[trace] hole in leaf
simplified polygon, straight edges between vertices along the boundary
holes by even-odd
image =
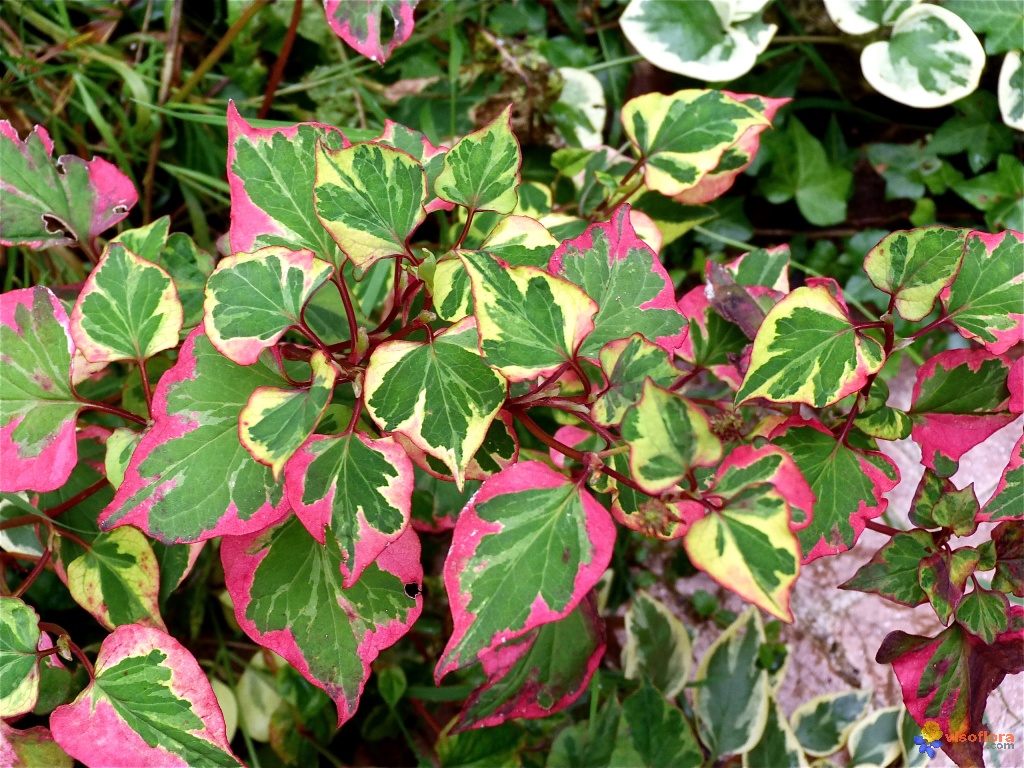
[[[404,588],[407,596],[414,599],[422,594],[422,590],[418,584],[414,583],[407,583]]]
[[[70,228],[62,220],[55,216],[50,214],[42,214],[41,217],[45,231],[49,234],[55,236],[62,236],[76,241],[76,239]]]

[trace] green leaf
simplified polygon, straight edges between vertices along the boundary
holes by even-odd
[[[329,280],[333,269],[331,265],[314,257],[313,252],[304,249],[295,251],[280,247],[268,247],[251,253],[240,253],[220,261],[207,283],[204,307],[206,332],[215,348],[228,358],[240,365],[250,365],[256,362],[262,350],[274,345],[289,328],[302,325],[302,308],[317,289]]]
[[[90,274],[76,302],[71,316],[72,334],[77,348],[90,362],[109,362],[119,360],[135,360],[140,362],[177,345],[183,322],[183,310],[171,277],[163,268],[141,258],[116,242],[107,247],[100,261]]]
[[[1000,154],[996,170],[953,185],[954,191],[976,208],[985,212],[986,223],[990,229],[997,232],[1004,229],[1014,230],[1019,233],[1024,227],[1024,164],[1011,154]],[[987,281],[984,286],[990,289],[996,285]]]
[[[613,340],[625,338],[635,331],[670,352],[679,346],[685,320],[676,307],[673,284],[657,256],[636,234],[630,221],[629,206],[620,206],[613,213],[610,221],[591,225],[580,237],[564,242],[553,254],[549,268],[551,273],[581,287],[598,306],[594,327],[581,348],[579,354],[596,359],[602,346]]]
[[[757,744],[761,737],[768,719],[770,704],[768,673],[758,665],[758,651],[765,638],[760,614],[752,607],[746,611],[715,640],[706,652],[697,670],[695,682],[704,683],[695,689],[693,706],[697,719],[701,739],[714,757],[747,752]]]
[[[484,240],[479,249],[486,251],[512,266],[532,266],[540,268],[546,268],[559,242],[538,220],[524,216],[509,216],[502,219]]]
[[[644,180],[648,189],[672,197],[694,186],[709,172],[716,168],[724,152],[739,140],[749,127],[769,122],[754,109],[719,91],[701,90],[683,90],[671,95],[652,93],[632,99],[624,105],[621,117],[624,129],[639,156],[644,162]]]
[[[848,747],[851,757],[850,764],[859,768],[882,768],[894,762],[900,755],[900,741],[898,728],[900,715],[904,708],[894,706],[875,710],[859,721],[850,732],[848,740]]]
[[[833,296],[827,284],[818,283],[795,289],[768,313],[754,340],[749,369],[736,396],[737,403],[761,397],[774,402],[798,402],[819,408],[833,404],[864,387],[869,376],[879,371],[885,360],[884,349],[876,339],[858,330],[850,318],[845,303]]]
[[[343,435],[326,437],[318,435],[306,442],[285,468],[285,486],[291,506],[312,536],[322,544],[330,537],[342,556],[343,587],[350,587],[369,564],[405,531],[410,518],[413,483],[413,468],[404,450],[391,438],[371,439],[359,431]]]
[[[135,449],[142,437],[142,433],[126,428],[118,428],[113,431],[106,441],[106,451],[104,461],[104,467],[108,481],[115,490],[120,486],[123,481],[125,472]]]
[[[439,198],[462,206],[470,211],[492,211],[502,214],[512,213],[518,202],[517,188],[521,182],[520,167],[522,160],[519,144],[511,129],[511,104],[493,120],[482,128],[464,137],[449,150],[444,159],[443,170],[434,183],[434,190]]]
[[[736,364],[748,343],[748,339],[740,328],[722,317],[711,305],[706,295],[704,286],[697,286],[685,294],[678,304],[680,311],[688,319],[689,330],[676,353],[679,357],[695,366],[709,370],[720,380],[728,384],[733,389],[738,389],[743,377]]]
[[[183,233],[173,233],[169,237],[165,246],[154,263],[166,270],[173,279],[183,311],[183,325],[182,332],[186,334],[202,322],[206,283],[214,268],[214,261],[211,255],[198,247],[188,235]]]
[[[166,246],[171,223],[170,216],[163,216],[142,227],[124,230],[110,240],[108,247],[116,243],[120,244],[129,252],[148,262],[157,263],[163,250]]]
[[[874,286],[894,297],[895,310],[906,320],[921,321],[930,313],[940,292],[952,283],[959,269],[968,230],[942,227],[926,227],[904,232],[895,232],[887,236],[869,252],[864,262],[865,271]]]
[[[111,630],[121,625],[138,624],[166,630],[159,608],[160,576],[159,565],[148,540],[138,529],[123,527],[109,533],[101,533],[91,542],[88,550],[74,560],[65,560],[67,585],[73,598],[105,627]]]
[[[574,358],[585,338],[594,328],[593,318],[598,310],[597,304],[581,289],[569,282],[532,267],[505,267],[486,253],[467,251],[459,254],[470,276],[481,349],[487,363],[511,381],[525,381],[550,372]]]
[[[81,405],[76,398],[71,386],[73,344],[66,310],[50,290],[43,286],[7,292],[0,296],[0,414],[0,450],[4,457],[0,474],[0,492],[16,492],[26,490],[49,491],[60,487],[68,478],[76,463],[75,420]]]
[[[221,550],[227,588],[232,597],[237,622],[250,638],[283,656],[311,683],[325,690],[338,706],[339,726],[354,714],[373,661],[380,651],[396,642],[417,619],[422,608],[422,596],[410,597],[405,585],[422,586],[419,540],[414,532],[408,531],[380,555],[348,589],[342,587],[342,554],[334,537],[328,537],[324,546],[311,537],[297,517],[290,515],[266,529],[250,535],[224,538]]]
[[[966,23],[952,11],[930,4],[920,4],[907,9],[896,21],[889,39],[869,44],[861,53],[862,72],[870,85],[884,95],[900,103],[919,108],[934,108],[950,104],[972,93],[977,88],[986,59],[981,43]]]
[[[194,657],[175,639],[161,630],[133,624],[119,627],[103,641],[95,666],[95,678],[72,703],[57,708],[51,716],[51,729],[58,744],[74,758],[88,765],[102,765],[118,768],[142,764],[162,765],[179,764],[238,768],[241,763],[232,753],[225,736],[225,722],[211,686]]]
[[[1010,127],[999,122],[1000,106],[995,96],[989,91],[979,90],[955,104],[958,114],[946,121],[936,129],[927,145],[928,151],[943,155],[953,155],[966,152],[969,166],[974,173],[978,173],[1001,153],[1010,152],[1013,144],[1013,132]]]
[[[629,407],[637,404],[640,400],[645,382],[648,378],[657,386],[667,388],[681,373],[672,363],[665,350],[650,342],[637,332],[627,338],[611,341],[600,350],[599,357],[602,370],[608,382],[608,386],[592,406],[592,414],[598,423],[604,425],[616,425],[621,422]]]
[[[647,766],[651,768],[697,768],[703,764],[703,755],[691,728],[681,710],[669,701],[645,679],[638,690],[624,700],[615,739],[615,745],[609,764],[613,766]]]
[[[460,513],[445,565],[445,581],[454,620],[453,632],[435,670],[436,682],[449,672],[471,665],[482,652],[489,652],[543,624],[566,617],[597,582],[610,562],[616,529],[608,512],[577,484],[542,463],[531,461],[517,463],[488,479]]]
[[[271,468],[275,479],[279,481],[285,463],[313,433],[332,396],[337,370],[332,361],[321,350],[315,350],[309,359],[312,374],[308,387],[303,388],[263,386],[254,390],[239,415],[239,437],[241,443],[257,461]]]
[[[847,214],[847,201],[851,195],[853,174],[847,167],[830,162],[824,147],[795,117],[789,116],[786,130],[776,141],[776,151],[770,175],[761,180],[760,190],[771,203],[780,204],[794,198],[801,213],[808,222],[817,226],[828,226],[844,222]]]
[[[616,741],[618,723],[620,722],[622,710],[614,696],[610,696],[594,718],[565,728],[558,734],[553,743],[546,762],[546,768],[609,768]]]
[[[629,464],[631,475],[644,491],[654,495],[672,488],[695,467],[714,466],[722,456],[722,445],[713,433],[707,416],[695,404],[680,396],[659,387],[648,379],[644,384],[639,402],[628,409],[621,425],[622,437],[630,446]]]
[[[627,679],[650,681],[666,698],[673,699],[680,695],[689,680],[692,658],[692,650],[690,637],[682,623],[665,605],[642,590],[635,594],[625,617],[626,640],[622,650],[622,661],[623,673]]]
[[[1006,521],[996,526],[991,534],[996,556],[995,572],[992,579],[992,587],[1006,593],[1019,597],[1024,597],[1024,526],[1018,521]]]
[[[30,712],[36,705],[39,693],[40,674],[37,647],[40,638],[39,617],[35,610],[17,597],[0,596],[0,686],[0,716],[11,717]]]
[[[222,356],[199,329],[191,333],[181,350],[176,365],[162,377],[154,396],[154,426],[146,433],[132,457],[123,482],[110,505],[101,513],[100,524],[105,530],[130,523],[164,543],[195,542],[222,535],[237,535],[260,529],[281,516],[288,507],[281,487],[275,482],[270,469],[256,462],[238,440],[238,415],[254,391],[262,386],[286,386],[286,382],[268,355],[252,366],[239,366]]]
[[[743,768],[779,768],[779,766],[788,766],[792,768],[808,768],[808,763],[798,739],[774,697],[769,700],[768,715],[761,738],[753,748],[743,754]]]
[[[868,690],[851,690],[849,691],[830,693],[815,697],[801,705],[793,712],[790,719],[794,731],[803,750],[811,755],[820,756],[832,754],[844,746],[854,725],[866,714],[871,702],[872,692]]]
[[[331,150],[318,143],[316,154],[316,182],[314,188],[314,202],[317,217],[341,249],[358,268],[365,269],[380,259],[408,253],[408,239],[426,216],[423,206],[426,199],[426,185],[424,167],[413,157],[389,146],[370,143],[360,143],[347,148]]]
[[[993,644],[997,636],[1007,630],[1008,626],[1009,603],[1005,594],[1001,592],[982,589],[976,586],[974,590],[963,598],[956,609],[956,620],[970,632],[987,644]]]
[[[386,432],[399,432],[424,451],[442,461],[450,469],[461,489],[467,467],[484,440],[492,421],[505,400],[506,384],[502,377],[483,362],[477,350],[478,336],[473,318],[467,318],[425,342],[396,341],[383,343],[374,350],[365,374],[364,389],[367,409],[376,424]]]
[[[878,594],[888,600],[912,607],[927,602],[927,596],[921,588],[918,579],[918,567],[921,561],[929,555],[935,546],[933,536],[925,530],[915,530],[896,534],[877,551],[869,562],[860,568],[852,578],[838,588]]]
[[[1021,41],[1024,37],[1024,10],[1013,2],[992,2],[988,0],[947,0],[944,6],[964,20],[975,32],[986,35],[985,42],[985,50],[990,55],[1021,49]]]

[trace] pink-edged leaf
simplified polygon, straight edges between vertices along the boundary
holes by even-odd
[[[40,248],[78,244],[89,253],[98,254],[97,239],[100,234],[124,218],[137,201],[138,195],[133,183],[116,166],[99,157],[87,162],[73,155],[63,155],[54,164],[52,160],[53,143],[46,129],[38,125],[23,143],[9,121],[0,122],[0,167],[3,171],[0,181],[0,194],[4,202],[0,216],[0,244]]]
[[[251,366],[238,366],[217,352],[201,326],[188,335],[174,367],[162,376],[153,396],[153,426],[138,445],[127,468],[124,480],[110,505],[101,513],[100,524],[104,531],[126,523],[140,528],[152,537],[169,544],[201,541],[221,535],[238,535],[262,529],[286,513],[288,506],[283,489],[274,479],[270,468],[258,463],[239,442],[238,416],[253,392],[260,387],[288,385],[268,354]]]
[[[471,694],[458,717],[452,732],[497,725],[513,718],[537,718],[546,717],[572,704],[585,691],[605,652],[605,627],[597,612],[595,600],[592,595],[585,598],[566,618],[544,624],[493,651],[482,654],[481,659],[487,682]]]
[[[453,480],[449,481],[440,479],[416,466],[414,470],[415,476],[415,486],[412,497],[411,524],[416,531],[423,533],[439,533],[453,529],[460,511],[480,486],[479,481],[467,481],[463,489],[459,490]]]
[[[446,674],[475,662],[482,652],[491,652],[535,628],[568,615],[597,582],[610,562],[617,530],[608,512],[576,483],[541,462],[521,462],[487,479],[460,514],[444,569],[445,583],[454,620],[453,633],[434,672],[437,681]]]
[[[765,310],[755,300],[750,289],[736,282],[732,274],[725,266],[714,261],[709,261],[706,265],[705,293],[712,307],[723,317],[738,326],[747,338],[753,340],[765,318]]]
[[[269,245],[310,249],[321,259],[339,267],[344,259],[333,240],[320,223],[314,210],[313,191],[315,180],[315,149],[318,141],[331,150],[346,147],[350,144],[337,128],[317,123],[302,123],[286,127],[256,128],[241,117],[233,103],[228,104],[228,178],[231,194],[231,216],[230,241],[231,253],[250,252]]]
[[[912,438],[922,449],[922,464],[942,476],[952,476],[962,455],[1017,418],[1007,407],[1008,396],[1007,379],[1009,362],[1006,358],[994,355],[985,350],[956,349],[943,352],[931,358],[918,369],[910,414],[913,421]]]
[[[1003,471],[994,493],[977,517],[978,522],[992,522],[1000,520],[1024,520],[1024,436],[1013,447],[1009,461]]]
[[[759,148],[760,134],[771,125],[764,123],[760,123],[747,128],[736,143],[724,152],[716,168],[703,176],[696,185],[674,196],[674,199],[681,203],[695,205],[706,203],[719,197],[731,188],[737,178],[752,162]],[[721,91],[726,95],[758,111],[768,120],[773,120],[780,107],[793,100],[789,98],[775,98],[762,96],[755,94],[743,94]]]
[[[596,359],[601,348],[608,342],[638,333],[672,353],[682,342],[685,322],[676,305],[673,284],[655,252],[637,236],[630,219],[630,207],[624,204],[614,211],[610,221],[593,224],[579,237],[564,242],[553,254],[549,266],[549,272],[582,288],[599,305],[594,321],[594,328],[582,345],[579,353]]]
[[[331,436],[316,435],[309,439],[285,466],[285,486],[291,506],[312,536],[323,545],[328,534],[334,538],[343,558],[341,566],[344,588],[350,587],[365,569],[387,547],[401,536],[409,522],[414,478],[412,463],[393,438],[372,439],[366,434],[354,432],[347,435]]]
[[[1018,414],[1024,413],[1024,358],[1020,358],[1011,364],[1007,380],[1007,384],[1010,394],[1008,405],[1009,410],[1013,413]]]
[[[876,442],[856,430],[851,430],[845,443],[840,442],[820,421],[794,417],[774,428],[770,441],[790,454],[816,497],[809,523],[798,531],[805,564],[824,556],[837,554],[853,547],[869,520],[878,517],[885,511],[887,504],[884,494],[899,484],[900,474],[894,462],[877,450]]]
[[[1021,266],[1024,261],[1024,234],[1012,230],[994,234],[973,231],[968,235],[959,274],[953,284],[942,292],[941,299],[950,319],[964,337],[981,342],[992,354],[1001,354],[1024,339],[1024,270]]]
[[[95,678],[71,704],[60,706],[52,713],[50,724],[55,741],[70,755],[91,768],[157,768],[202,765],[236,768],[242,765],[227,743],[224,717],[207,678],[195,658],[177,640],[161,630],[139,625],[124,625],[103,640],[95,663]]]
[[[988,694],[997,688],[1005,676],[1024,672],[1024,608],[1015,605],[1010,608],[1009,629],[996,637],[994,643],[988,645],[955,623],[935,637],[924,637],[896,631],[886,637],[876,655],[877,663],[891,663],[902,688],[904,701],[910,714],[919,726],[935,720],[944,735],[942,749],[961,767],[984,765],[981,742],[966,738],[984,729],[983,717]]]
[[[408,128],[390,120],[385,120],[383,133],[373,142],[394,147],[403,151],[415,158],[423,166],[426,176],[427,197],[423,207],[427,214],[437,210],[453,211],[455,204],[441,199],[434,194],[433,187],[435,181],[442,171],[444,157],[448,150],[446,146],[435,147],[423,133]]]
[[[47,288],[37,287],[8,292],[0,296],[0,453],[3,457],[0,469],[0,490],[11,493],[25,490],[48,491],[58,488],[67,480],[76,463],[75,420],[81,406],[72,389],[71,380],[73,346],[67,312],[55,295]]]
[[[23,730],[16,730],[0,720],[0,764],[13,768],[73,768],[74,760],[55,742],[49,729],[42,726],[37,726]]]
[[[676,305],[688,322],[688,331],[676,352],[679,357],[695,366],[709,370],[719,379],[735,390],[739,389],[744,377],[739,365],[744,349],[748,344],[747,336],[734,324],[726,320],[712,308],[703,286],[698,286],[686,293]]]
[[[766,289],[765,292],[752,292],[756,299],[768,293],[775,301],[758,300],[767,309],[790,291],[789,268],[791,254],[789,245],[783,244],[772,248],[758,249],[745,253],[725,264],[725,268],[733,277],[737,284],[754,288]],[[707,262],[705,272],[710,266],[712,262]]]
[[[269,528],[250,535],[224,538],[220,549],[226,583],[239,625],[251,639],[281,655],[312,683],[325,690],[337,705],[339,726],[355,713],[373,659],[407,632],[422,611],[420,546],[417,534],[410,529],[385,549],[350,588],[342,587],[342,553],[333,537],[326,537],[326,547],[312,538],[299,519],[291,515]]]
[[[334,32],[359,53],[380,64],[387,60],[396,48],[408,40],[414,29],[414,10],[418,0],[323,0],[328,22]],[[390,41],[382,40],[383,14],[386,10],[391,18],[387,25],[393,29]]]

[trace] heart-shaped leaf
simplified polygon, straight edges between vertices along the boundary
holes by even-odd
[[[466,136],[453,146],[444,158],[443,169],[434,184],[434,191],[440,199],[462,206],[470,211],[491,211],[503,214],[512,213],[518,201],[517,188],[521,182],[520,169],[522,158],[519,144],[511,128],[512,105],[484,127]]]
[[[39,693],[40,673],[37,649],[40,637],[39,618],[35,610],[17,597],[0,596],[0,677],[0,716],[11,717],[30,712],[36,705]]]
[[[361,54],[380,64],[390,57],[394,49],[410,38],[414,28],[414,10],[418,0],[323,0],[328,23],[337,35]],[[382,40],[382,33],[384,26],[383,15],[385,11],[391,16],[386,24],[392,29],[390,40]]]

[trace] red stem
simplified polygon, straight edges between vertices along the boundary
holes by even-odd
[[[354,359],[357,353],[356,348],[357,344],[358,326],[355,316],[354,308],[348,288],[344,280],[340,273],[335,275],[334,280],[344,305],[349,328],[350,340],[350,362],[354,362]]]
[[[148,426],[148,420],[142,417],[121,408],[92,400],[80,400],[83,409],[92,410],[108,413],[118,416],[126,420],[133,422],[142,426]]]
[[[50,561],[52,553],[49,547],[47,547],[31,571],[27,574],[25,578],[13,592],[11,596],[19,598],[27,591],[42,572]]]
[[[95,679],[95,671],[91,662],[78,645],[72,641],[68,632],[60,626],[56,624],[48,622],[39,622],[39,629],[65,638],[69,648],[72,652],[86,668],[90,676],[91,681]]]
[[[102,489],[108,482],[107,478],[102,478],[63,502],[42,512],[49,518],[54,519],[74,507],[79,503]]]
[[[878,523],[873,520],[867,520],[865,523],[865,527],[871,530],[891,537],[904,532],[883,524]]]
[[[276,90],[282,76],[293,46],[298,26],[301,19],[303,0],[293,0],[293,13],[282,46],[281,52],[275,63],[268,81],[263,101],[257,115],[258,119],[265,119],[269,113]]]
[[[152,416],[152,391],[148,373],[144,360],[140,359],[136,361],[138,362],[142,386],[148,413]]]
[[[468,209],[466,222],[462,231],[458,239],[453,248],[453,250],[458,250],[462,245],[470,229],[475,213],[475,209]]]

